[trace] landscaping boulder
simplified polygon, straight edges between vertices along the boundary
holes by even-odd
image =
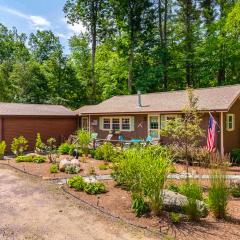
[[[59,164],[59,170],[63,172],[64,172],[66,167],[72,165],[71,163],[72,162],[67,159],[62,159]]]
[[[168,190],[163,190],[163,207],[166,211],[173,212],[184,213],[184,208],[188,202],[188,201],[187,197],[181,194]],[[208,209],[205,203],[202,201],[197,200],[197,203],[198,209],[201,214],[201,216],[202,218],[207,217],[208,213]]]
[[[80,167],[80,161],[77,159],[73,159],[69,162],[71,162],[71,165],[78,167]]]

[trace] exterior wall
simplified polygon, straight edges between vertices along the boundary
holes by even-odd
[[[147,118],[147,114],[132,115],[128,114],[126,115],[129,116],[134,116],[134,131],[122,131],[121,134],[125,136],[126,139],[137,138],[146,138],[148,134]],[[100,129],[99,122],[100,124],[99,117],[103,117],[101,116],[91,116],[90,119],[90,129],[93,133],[94,132],[98,133],[98,138],[101,139],[105,139],[109,133],[109,131],[101,130]],[[112,140],[116,140],[118,139],[118,135],[114,135],[112,139]],[[94,123],[98,123],[96,125],[92,124]],[[123,115],[116,115],[119,116],[125,116]]]
[[[77,119],[73,117],[2,117],[2,130],[0,134],[3,140],[5,140],[7,144],[7,151],[10,151],[10,146],[13,138],[22,135],[28,140],[28,144],[29,146],[28,150],[33,150],[35,146],[36,136],[38,132],[41,134],[42,141],[46,141],[48,138],[52,137],[56,138],[58,144],[62,142],[68,138],[77,128]]]
[[[223,124],[224,132],[224,149],[225,153],[227,153],[231,151],[232,149],[236,148],[240,148],[240,99],[238,99],[233,105],[230,109],[228,113],[224,113],[223,120],[224,120]],[[232,131],[227,131],[226,128],[226,115],[229,113],[235,114],[235,129]]]

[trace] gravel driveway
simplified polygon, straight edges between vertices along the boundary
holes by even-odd
[[[94,209],[82,205],[76,200],[62,192],[58,185],[17,172],[14,170],[0,165],[0,239],[3,240],[89,240],[98,240],[102,239],[107,240],[148,239],[155,239],[152,237],[148,236],[146,232],[131,227],[121,222],[115,221],[104,216]]]

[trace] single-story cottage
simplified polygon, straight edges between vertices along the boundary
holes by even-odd
[[[2,103],[0,103],[0,141],[5,140],[7,145],[7,149],[9,152],[11,143],[14,137],[18,137],[22,135],[28,140],[29,150],[33,150],[35,145],[37,133],[40,133],[43,141],[45,141],[49,138],[52,137],[56,138],[58,144],[68,138],[71,134],[75,132],[77,128],[77,117],[75,113],[69,109],[63,106],[59,105],[35,104]]]
[[[163,127],[166,120],[181,116],[182,112],[188,101],[187,91],[175,91],[155,93],[130,95],[115,96],[96,105],[84,106],[75,111],[79,115],[80,126],[84,129],[98,133],[98,138],[105,139],[112,129],[115,133],[115,139],[120,134],[124,135],[126,139],[139,138],[145,138],[149,135],[160,138],[162,142],[168,141],[159,135],[159,130]],[[217,137],[217,147],[222,154],[229,152],[234,148],[240,148],[240,85],[233,85],[231,86],[226,86],[198,89],[194,89],[193,93],[198,99],[198,107],[202,113],[202,127],[207,134],[209,116],[209,112],[213,115],[219,126]],[[206,145],[206,138],[203,140],[202,145]]]

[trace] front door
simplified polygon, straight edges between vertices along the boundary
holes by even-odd
[[[160,115],[149,115],[148,118],[148,135],[154,138],[160,138]]]

